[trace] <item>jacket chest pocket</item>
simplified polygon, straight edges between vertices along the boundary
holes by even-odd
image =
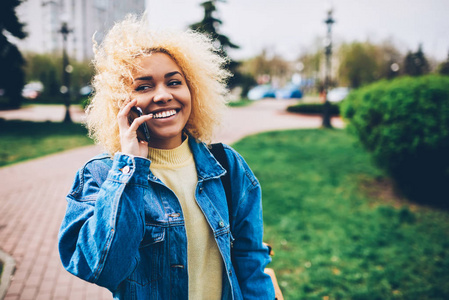
[[[139,247],[140,260],[135,270],[128,279],[140,285],[146,285],[153,281],[155,281],[162,277],[164,258],[164,249],[166,228],[158,226],[146,225],[145,228],[145,235]]]

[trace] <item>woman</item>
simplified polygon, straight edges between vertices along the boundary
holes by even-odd
[[[98,156],[88,162],[78,171],[72,188],[67,197],[68,207],[59,233],[59,250],[63,265],[71,273],[85,280],[108,288],[117,299],[275,299],[270,277],[263,272],[270,259],[266,248],[262,243],[262,214],[260,185],[241,156],[229,147],[225,146],[232,186],[232,198],[229,212],[225,193],[220,178],[226,172],[207,148],[224,106],[225,81],[229,75],[222,67],[225,61],[215,53],[210,40],[197,33],[152,32],[147,30],[144,21],[130,17],[113,27],[96,51],[95,64],[97,73],[94,79],[95,94],[88,109],[87,126],[92,137],[107,150],[107,154]],[[137,106],[144,113],[131,121],[130,116]],[[138,137],[138,132],[145,125],[150,138]]]

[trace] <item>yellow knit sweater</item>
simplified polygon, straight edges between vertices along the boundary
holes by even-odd
[[[149,148],[150,167],[151,171],[175,193],[181,205],[184,217],[188,244],[188,265],[189,287],[189,299],[210,300],[221,299],[223,263],[219,250],[207,221],[195,199],[195,191],[197,183],[197,176],[194,159],[188,143],[187,138],[180,147],[170,150]]]

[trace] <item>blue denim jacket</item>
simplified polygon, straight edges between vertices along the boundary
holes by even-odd
[[[67,197],[67,211],[59,232],[59,252],[64,267],[73,274],[85,280],[107,288],[113,293],[115,299],[188,299],[187,240],[182,210],[175,194],[150,172],[150,160],[118,153],[112,159],[107,155],[97,156],[84,165],[78,172],[71,190]],[[261,192],[259,183],[241,156],[230,147],[225,146],[229,164],[232,190],[232,216],[233,224],[229,224],[229,215],[225,193],[220,178],[226,172],[209,151],[205,145],[190,138],[189,143],[195,160],[198,176],[195,197],[212,230],[224,262],[222,299],[274,299],[274,291],[270,277],[264,273],[264,267],[271,261],[266,248],[262,243],[263,234]]]

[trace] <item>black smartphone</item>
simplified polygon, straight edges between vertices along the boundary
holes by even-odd
[[[140,141],[144,141],[149,142],[150,138],[149,131],[148,127],[146,123],[142,123],[139,127],[137,131],[137,136]],[[132,107],[128,116],[129,125],[130,124],[134,121],[135,118],[142,116],[143,113],[140,107],[136,106]]]

